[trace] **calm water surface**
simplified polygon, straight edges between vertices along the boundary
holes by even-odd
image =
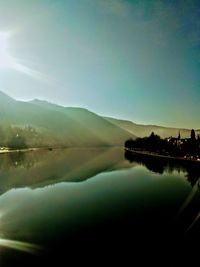
[[[134,262],[139,252],[145,254],[147,250],[155,261],[154,252],[161,248],[164,263],[172,254],[182,258],[199,238],[200,193],[199,188],[200,166],[183,166],[172,163],[152,160],[125,155],[122,148],[93,148],[89,149],[73,149],[33,152],[4,155],[0,155],[0,266],[12,266],[16,264],[41,266],[48,262],[57,262],[56,266],[60,266],[61,259],[77,261],[80,257],[87,262],[91,255],[95,255],[98,262],[108,256],[111,260],[126,259]]]

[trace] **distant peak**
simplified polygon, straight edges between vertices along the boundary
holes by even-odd
[[[34,99],[29,102],[34,103],[46,103],[50,104],[48,101],[35,98],[36,99]]]
[[[46,100],[38,99],[37,98],[32,100],[31,99],[30,103],[41,105],[45,105],[46,107],[46,105],[53,106],[60,106],[58,104],[52,103]]]

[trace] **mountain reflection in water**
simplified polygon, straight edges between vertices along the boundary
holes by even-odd
[[[122,168],[130,168],[130,164],[124,161],[123,154],[118,152],[122,150],[118,148],[91,148],[87,149],[83,148],[73,148],[69,149],[55,149],[51,151],[43,149],[38,151],[22,153],[23,152],[6,154],[4,155],[0,155],[0,195],[13,188],[21,188],[26,187],[35,188],[42,187],[53,184],[66,181],[67,182],[78,182],[86,180],[102,172],[115,170]]]
[[[89,255],[93,255],[99,261],[104,262],[106,257],[116,263],[121,258],[124,263],[137,258],[140,252],[154,256],[153,249],[168,258],[176,251],[177,256],[186,255],[186,252],[199,237],[198,213],[200,205],[197,173],[192,177],[191,170],[180,166],[170,166],[165,163],[155,162],[144,159],[135,158],[126,154],[124,159],[124,152],[122,148],[103,148],[75,149],[43,150],[34,152],[0,155],[0,238],[8,240],[15,240],[31,244],[36,244],[40,247],[44,248],[43,255],[31,255],[15,250],[0,247],[0,266],[12,266],[16,262],[25,266],[43,266],[50,262],[55,262],[55,266],[61,266],[62,260],[66,261],[73,260],[73,265],[81,258],[82,262],[96,264]],[[171,246],[166,247],[169,241]]]

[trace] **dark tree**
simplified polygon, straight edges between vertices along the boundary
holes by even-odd
[[[179,140],[181,140],[181,137],[180,132],[179,130],[178,139]]]
[[[154,139],[155,135],[154,132],[152,132],[149,137],[150,139]]]
[[[130,139],[125,142],[125,147],[128,148],[133,148],[134,146],[134,140],[132,139]]]
[[[193,130],[192,128],[191,133],[191,141],[195,141],[196,140],[194,128]]]

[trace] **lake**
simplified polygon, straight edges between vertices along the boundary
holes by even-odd
[[[65,260],[66,266],[72,259],[74,264],[80,260],[88,264],[103,263],[106,258],[113,262],[136,262],[136,259],[163,263],[159,266],[163,266],[167,261],[169,266],[173,266],[171,259],[175,255],[177,261],[184,260],[190,262],[197,257],[195,242],[199,241],[200,233],[199,217],[200,213],[200,192],[199,187],[200,165],[184,165],[141,157],[136,157],[130,154],[125,154],[123,148],[75,148],[37,151],[24,153],[13,153],[0,155],[0,266],[14,266],[14,264],[41,266],[48,263],[56,262],[57,266],[61,266],[61,260]],[[193,253],[192,259],[189,253],[192,249]],[[162,255],[161,262],[157,254]],[[94,255],[96,260],[91,260]]]

